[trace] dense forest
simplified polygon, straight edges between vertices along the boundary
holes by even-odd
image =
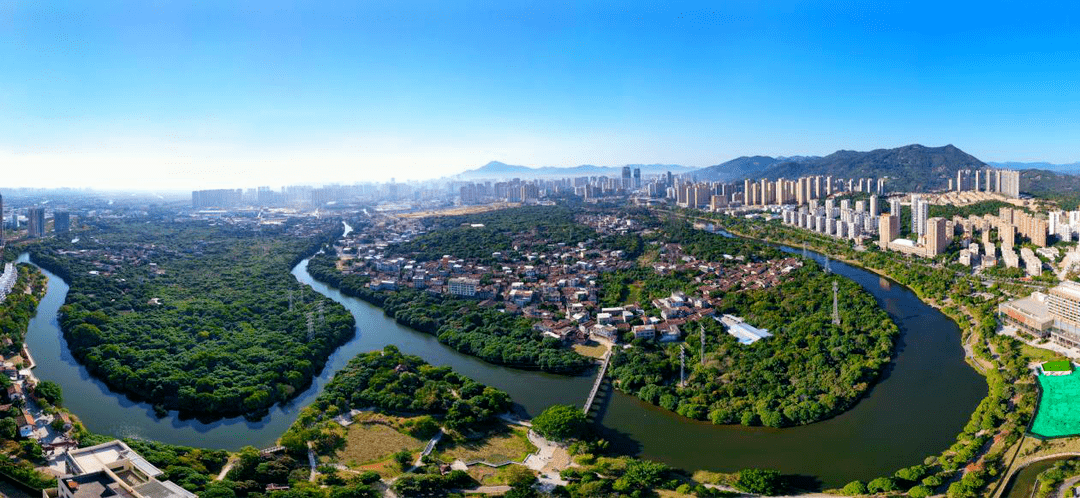
[[[321,371],[330,353],[354,335],[354,320],[345,308],[301,286],[290,273],[291,265],[339,233],[340,223],[324,222],[249,229],[196,222],[154,223],[101,221],[75,243],[53,239],[32,248],[33,261],[66,279],[71,287],[61,313],[61,327],[75,357],[111,388],[154,403],[159,413],[172,409],[206,418],[244,414],[258,416],[275,403],[286,401],[310,385],[312,377]]]
[[[690,418],[710,420],[718,424],[737,423],[778,427],[810,423],[832,416],[850,407],[870,388],[890,360],[898,329],[870,295],[850,280],[824,272],[814,264],[798,269],[781,285],[768,289],[728,293],[716,311],[741,316],[750,324],[770,331],[774,336],[749,345],[740,344],[711,317],[686,326],[687,386],[679,388],[679,345],[662,345],[643,341],[613,358],[611,375],[619,389]],[[841,325],[832,325],[832,282],[839,283]],[[704,363],[700,355],[700,328],[704,328],[706,345]]]
[[[408,414],[425,414],[439,416],[446,426],[455,430],[466,430],[491,421],[496,416],[507,411],[512,403],[507,394],[494,388],[485,386],[455,372],[449,367],[438,367],[430,365],[417,356],[403,354],[392,344],[381,350],[358,355],[339,371],[312,405],[313,413],[326,413],[334,406],[339,413],[354,408],[374,407],[384,411]]]
[[[315,279],[341,290],[344,294],[360,298],[382,308],[386,314],[401,323],[421,331],[436,335],[440,341],[461,352],[476,356],[488,362],[522,368],[531,368],[554,372],[576,372],[590,365],[591,360],[563,347],[557,339],[544,337],[532,329],[532,322],[527,318],[501,313],[496,310],[479,306],[476,302],[435,295],[410,289],[394,291],[374,291],[367,287],[368,279],[355,275],[345,275],[337,270],[333,256],[319,255],[310,260],[308,271]]]

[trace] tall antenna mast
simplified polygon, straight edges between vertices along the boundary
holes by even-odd
[[[838,310],[838,283],[834,280],[833,285],[833,324],[839,326],[840,324],[840,318]]]
[[[680,348],[680,364],[681,362],[680,371],[680,387],[685,387],[685,346],[681,345]]]
[[[705,333],[703,325],[699,324],[700,328],[700,344],[701,342],[700,359],[701,363],[704,367],[705,363]]]

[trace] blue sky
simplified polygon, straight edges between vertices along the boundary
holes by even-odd
[[[450,174],[494,160],[527,165],[662,163],[708,166],[745,154],[826,154],[839,149],[864,150],[910,144],[955,145],[984,160],[1080,161],[1080,56],[1080,11],[1076,6],[1003,3],[882,2],[738,1],[681,4],[633,2],[310,2],[0,2],[0,165],[55,172],[46,181],[71,186],[168,187],[280,185],[288,183],[422,178]],[[4,174],[0,181],[11,186],[40,183],[42,177]]]

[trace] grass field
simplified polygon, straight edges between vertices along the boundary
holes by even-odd
[[[1050,376],[1042,375],[1038,377],[1043,392],[1040,401],[1039,408],[1031,428],[1031,432],[1045,437],[1058,437],[1062,436],[1080,434],[1080,375],[1073,374],[1062,376]]]
[[[1061,355],[1053,351],[1041,348],[1037,348],[1026,344],[1021,344],[1021,350],[1024,356],[1034,359],[1034,360],[1043,362],[1057,360],[1061,359]]]
[[[364,413],[357,417],[357,422],[343,430],[346,443],[344,448],[336,453],[333,460],[353,467],[380,462],[395,453],[405,448],[417,454],[426,445],[426,441],[418,439],[403,433],[385,424],[398,425],[405,419],[372,413]]]
[[[1043,371],[1048,372],[1070,372],[1073,370],[1071,361],[1066,360],[1059,360],[1055,361],[1050,361],[1043,364],[1042,367]]]
[[[448,462],[459,460],[466,462],[481,460],[494,464],[499,464],[510,461],[520,462],[529,454],[536,451],[536,447],[528,441],[526,428],[513,425],[504,425],[483,439],[472,441],[463,440],[447,441],[445,438],[438,448],[439,459]]]
[[[573,344],[572,349],[580,355],[599,359],[605,354],[608,348],[606,346],[602,345],[595,341],[591,340],[583,344]]]

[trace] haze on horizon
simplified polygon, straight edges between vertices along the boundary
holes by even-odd
[[[0,6],[0,159],[4,173],[0,187],[72,187],[174,189],[420,179],[454,174],[495,160],[534,167],[658,163],[705,167],[742,155],[824,155],[839,149],[867,150],[916,143],[933,146],[951,143],[985,161],[1045,161],[1061,163],[1078,161],[1080,91],[1071,84],[1080,74],[1077,4],[1025,10],[997,2],[971,7],[925,2],[734,2],[663,5],[642,2],[530,3],[508,2],[326,2],[168,2],[6,3]]]

